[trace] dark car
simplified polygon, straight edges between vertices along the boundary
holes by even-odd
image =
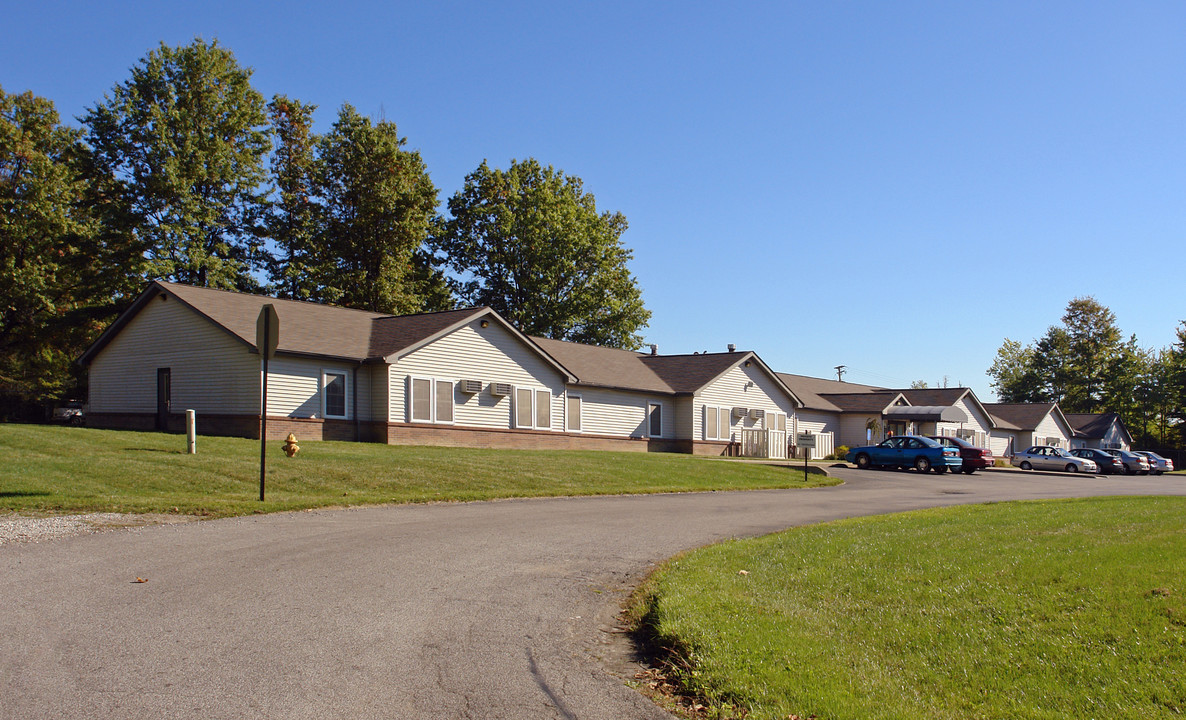
[[[990,449],[975,446],[962,438],[947,436],[927,436],[943,445],[958,449],[962,460],[961,470],[966,474],[972,474],[978,469],[982,469],[993,466],[995,459]]]
[[[1100,473],[1107,474],[1126,474],[1124,463],[1119,458],[1101,450],[1092,448],[1083,448],[1081,449],[1070,450],[1071,454],[1077,457],[1093,460],[1098,466]]]

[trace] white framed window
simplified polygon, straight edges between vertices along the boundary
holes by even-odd
[[[704,440],[729,440],[731,433],[731,408],[705,405],[704,410]]]
[[[409,377],[408,421],[418,423],[431,423],[452,424],[454,420],[454,384],[452,380],[418,377]]]
[[[647,423],[648,437],[657,438],[662,436],[662,405],[658,403],[647,403]]]
[[[774,431],[778,431],[785,432],[787,428],[787,414],[776,411],[772,411],[767,413],[766,417],[767,429]]]
[[[566,419],[567,423],[566,427],[569,432],[582,432],[582,396],[578,395],[568,394],[566,410],[567,414]]]
[[[321,370],[321,410],[323,418],[343,419],[347,418],[347,373],[342,371],[328,370]]]
[[[550,430],[552,426],[551,400],[552,396],[550,390],[527,387],[515,387],[514,392],[514,405],[512,413],[515,428],[526,429],[537,429]]]

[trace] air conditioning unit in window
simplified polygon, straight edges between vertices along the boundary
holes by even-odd
[[[749,411],[749,417],[754,420],[758,420],[765,417],[765,409],[754,408]]]
[[[742,418],[746,416],[748,412],[748,409],[744,407],[732,407],[732,416],[735,418]]]
[[[483,384],[481,380],[463,379],[458,382],[458,388],[462,393],[471,394],[475,394],[480,392]]]
[[[513,386],[508,383],[491,383],[490,388],[491,395],[498,397],[511,395],[513,391]]]

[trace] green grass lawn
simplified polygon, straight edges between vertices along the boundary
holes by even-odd
[[[1186,710],[1186,498],[1114,498],[969,506],[842,521],[713,546],[673,560],[639,589],[633,609],[645,635],[658,647],[673,652],[667,674],[707,707],[709,717],[857,719],[998,718],[1179,718]]]
[[[0,424],[0,510],[42,513],[89,512],[173,513],[224,516],[318,507],[522,497],[811,487],[839,482],[816,473],[805,476],[801,468],[726,461],[671,454],[562,451],[527,451],[391,446],[367,443],[305,442],[297,458],[284,457],[280,441],[269,442],[265,502],[259,502],[259,441],[234,438],[198,437],[196,456],[185,454],[185,436],[36,425]]]

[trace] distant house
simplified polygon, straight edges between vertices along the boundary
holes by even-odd
[[[1035,445],[1046,445],[1068,449],[1072,447],[1071,441],[1075,436],[1074,428],[1056,403],[1008,404],[995,403],[984,405],[994,418],[995,426],[992,436],[990,449],[997,455],[1006,456]]]
[[[1066,413],[1065,416],[1075,431],[1075,435],[1071,440],[1071,447],[1076,448],[1119,449],[1130,450],[1133,444],[1133,440],[1123,421],[1117,413],[1108,412],[1104,413]]]
[[[259,437],[263,362],[255,343],[256,318],[266,303],[275,306],[281,328],[276,356],[268,362],[268,436],[383,442],[387,443],[539,448],[588,448],[785,457],[790,429],[801,401],[753,351],[675,355],[645,354],[525,336],[489,307],[399,316],[154,281],[82,357],[90,378],[88,423],[102,427],[180,430],[186,409],[196,410],[201,433]]]
[[[987,446],[994,424],[990,413],[969,388],[897,389],[842,382],[780,372],[780,377],[804,403],[798,417],[797,430],[834,435],[836,445],[853,446],[876,442],[889,435],[917,434],[922,435],[944,435],[961,437],[981,446]]]

